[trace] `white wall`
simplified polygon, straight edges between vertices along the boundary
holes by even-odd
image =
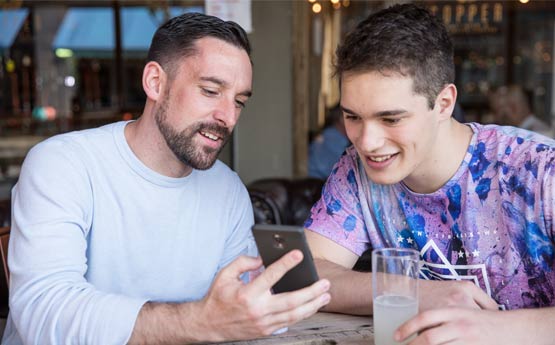
[[[291,177],[293,172],[292,167],[292,137],[292,51],[292,4],[288,1],[256,1],[252,1],[252,15],[253,31],[249,36],[252,47],[252,58],[254,66],[253,95],[242,114],[236,129],[235,154],[235,169],[245,184],[264,177]]]

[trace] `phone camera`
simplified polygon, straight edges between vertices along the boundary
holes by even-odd
[[[274,247],[278,249],[284,249],[284,239],[278,234],[273,234],[274,242]]]

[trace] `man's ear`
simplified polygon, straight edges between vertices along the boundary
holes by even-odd
[[[448,119],[452,114],[454,109],[457,96],[457,90],[455,84],[449,84],[444,87],[437,97],[435,106],[439,112],[440,117],[443,119]]]
[[[143,88],[148,98],[154,101],[158,101],[162,94],[164,86],[166,82],[166,75],[162,67],[156,62],[150,60],[145,66],[143,71],[142,82]]]

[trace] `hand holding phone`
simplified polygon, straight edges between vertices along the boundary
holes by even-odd
[[[306,240],[303,227],[297,226],[272,225],[268,224],[255,224],[252,228],[254,237],[261,257],[264,265],[267,267],[292,250],[297,249],[303,253],[303,260],[296,266],[285,274],[273,287],[274,293],[278,293],[297,290],[311,285],[319,280],[309,247]]]

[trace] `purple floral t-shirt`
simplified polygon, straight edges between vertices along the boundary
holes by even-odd
[[[313,207],[305,227],[330,239],[359,255],[369,248],[403,247],[419,249],[423,262],[422,279],[465,280],[474,282],[506,309],[555,306],[555,232],[553,228],[553,216],[555,205],[555,141],[531,132],[515,128],[471,123],[474,134],[463,162],[456,173],[442,188],[430,194],[415,194],[402,183],[387,185],[374,184],[368,179],[353,147],[349,148],[336,165],[324,187],[321,198]]]

